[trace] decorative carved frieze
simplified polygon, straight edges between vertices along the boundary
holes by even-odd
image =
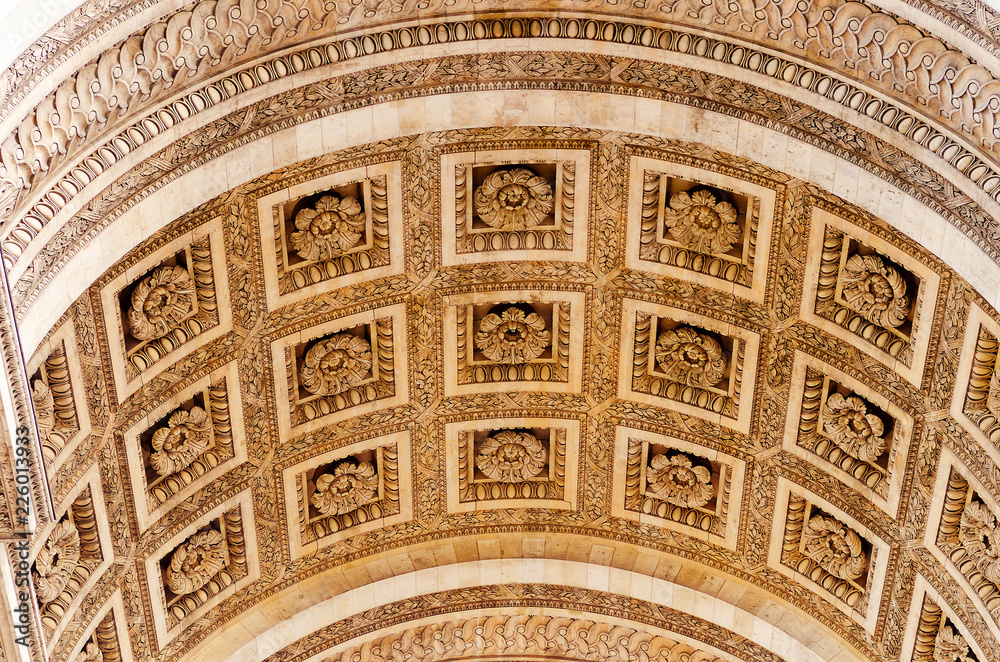
[[[165,369],[181,356],[219,337],[231,328],[231,314],[221,218],[216,218],[181,236],[133,263],[129,270],[119,269],[117,275],[101,286],[102,308],[107,329],[115,385],[120,401]]]
[[[491,142],[475,152],[449,152],[441,155],[442,175],[443,258],[445,266],[488,261],[536,259],[582,261],[586,259],[591,153],[578,142],[562,144],[556,149],[540,149],[534,144],[530,147],[511,142],[500,146]]]
[[[249,491],[245,491],[193,522],[145,559],[144,568],[152,602],[156,647],[162,648],[192,622],[257,578],[259,573],[255,524]]]
[[[886,575],[889,561],[890,546],[856,520],[823,499],[807,492],[783,479],[779,479],[779,496],[775,509],[774,531],[772,535],[769,563],[784,574],[804,584],[853,618],[869,632],[875,629],[879,614],[879,605],[887,579]]]
[[[732,549],[736,546],[746,466],[745,460],[707,446],[702,446],[679,438],[650,431],[621,425],[616,428],[615,459],[613,476],[612,513],[616,516],[681,532],[696,538],[705,538],[714,543]]]
[[[977,642],[970,636],[969,630],[933,589],[923,577],[918,576],[910,607],[910,616],[905,638],[901,659],[907,662],[983,662],[986,658],[982,654]]]
[[[574,419],[532,418],[484,418],[445,423],[447,454],[446,476],[449,512],[462,512],[492,508],[508,508],[515,507],[576,509],[576,488],[580,438],[580,422]]]
[[[264,260],[268,307],[272,309],[312,296],[325,289],[332,289],[403,272],[402,251],[403,215],[402,204],[402,168],[398,160],[339,171],[327,166],[289,186],[288,181],[271,184],[254,193],[264,247],[273,245],[273,252],[265,251]]]
[[[408,432],[396,432],[384,436],[360,440],[296,462],[282,470],[286,515],[290,530],[292,557],[297,558],[349,536],[406,521],[412,516],[412,497],[410,455],[410,436]]]
[[[797,351],[791,378],[790,405],[782,444],[785,449],[830,473],[859,492],[888,514],[894,515],[899,507],[906,460],[909,450],[913,427],[912,417],[883,395],[818,359]]]
[[[620,396],[668,408],[675,408],[744,431],[749,431],[749,407],[743,403],[748,395],[752,399],[752,378],[756,370],[759,336],[753,332],[682,310],[627,298],[623,306],[623,351],[621,357]],[[750,390],[744,395],[744,375],[750,377]]]
[[[189,496],[246,459],[246,453],[238,373],[236,363],[230,363],[198,380],[146,415],[123,434],[140,529],[145,529],[156,519]]]
[[[446,310],[444,323],[446,375],[446,393],[465,394],[501,386],[509,390],[547,390],[576,393],[580,390],[584,349],[583,335],[585,294],[577,291],[486,291],[445,297]]]
[[[813,207],[801,314],[808,321],[857,346],[897,371],[910,382],[920,385],[929,344],[933,312],[940,276],[902,249],[859,225],[860,219],[852,223],[820,207]]]
[[[407,402],[406,358],[405,304],[397,304],[330,321],[276,340],[271,345],[277,383],[286,385],[284,392],[277,395],[281,429],[285,435],[309,431],[330,422]]]
[[[735,288],[739,294],[758,301],[762,300],[765,274],[754,265],[767,263],[776,204],[782,204],[784,197],[784,187],[767,178],[740,173],[742,180],[731,169],[694,161],[678,154],[651,152],[632,155],[629,164],[629,194],[627,262],[629,267],[729,290]]]

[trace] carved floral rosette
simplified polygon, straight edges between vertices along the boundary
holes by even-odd
[[[80,415],[77,411],[76,395],[72,384],[71,371],[65,345],[67,341],[63,339],[39,365],[31,380],[31,398],[36,417],[43,455],[46,463],[51,467],[60,453],[81,430]]]
[[[401,509],[399,486],[399,462],[397,445],[394,443],[374,448],[372,460],[361,460],[352,456],[296,475],[299,526],[302,544],[314,542],[365,523],[396,515]]]
[[[199,531],[189,537],[163,559],[166,564],[162,568],[162,578],[164,590],[169,592],[166,596],[167,625],[169,629],[176,627],[209,600],[248,575],[249,570],[244,529],[239,505],[209,522]]]
[[[71,608],[81,589],[101,566],[107,552],[99,538],[97,515],[89,486],[73,500],[68,511],[55,527],[38,553],[32,570],[39,606],[40,619],[45,636],[49,637],[64,619],[73,615]]]
[[[554,427],[544,430],[523,431],[519,430],[464,430],[459,432],[458,455],[458,488],[459,502],[481,502],[508,499],[536,499],[559,500],[564,496],[566,478],[567,429],[560,427]]]
[[[710,462],[692,452],[654,446],[643,439],[630,436],[627,443],[627,455],[625,473],[624,508],[629,511],[692,527],[725,538],[730,505],[732,468],[720,462]]]
[[[898,269],[887,264],[882,256],[853,254],[844,260],[851,248],[852,240],[841,231],[828,226],[825,231],[815,302],[815,313],[848,331],[862,341],[870,344],[908,366],[912,365],[914,354],[911,338],[915,332],[907,319],[915,303],[906,293],[906,282]]]
[[[459,163],[455,165],[455,223],[456,253],[461,254],[514,250],[570,251],[573,247],[574,219],[576,209],[576,161],[560,161],[555,164],[556,174],[553,183],[534,173],[531,163],[504,169],[483,164]],[[485,170],[491,170],[480,185],[473,189],[473,176]],[[559,147],[565,149],[567,145],[560,143]]]
[[[395,392],[393,350],[394,339],[392,317],[380,317],[373,322],[345,329],[317,342],[309,341],[285,348],[291,423],[295,426],[332,413],[393,396]],[[370,343],[362,335],[372,339]]]
[[[113,609],[108,611],[97,625],[94,631],[82,646],[76,657],[71,659],[75,662],[120,662],[124,659],[122,655],[122,648],[115,620],[115,613]]]
[[[492,434],[478,445],[475,464],[477,469],[490,480],[505,483],[519,483],[538,478],[546,464],[548,456],[548,450],[539,439],[530,433],[505,430]]]
[[[849,474],[884,500],[889,496],[889,472],[878,463],[884,453],[891,451],[890,437],[896,434],[896,421],[892,417],[888,428],[868,400],[855,394],[844,395],[835,391],[839,385],[831,378],[810,366],[806,368],[796,444]]]
[[[974,662],[974,658],[970,656],[969,646],[965,639],[949,625],[943,625],[939,631],[935,639],[933,657],[934,662]]]
[[[869,570],[874,562],[874,555],[866,552],[864,541],[858,533],[835,518],[818,512],[807,500],[793,493],[789,497],[784,529],[780,560],[783,565],[806,577],[829,594],[830,599],[840,601],[858,613],[865,613],[870,598],[869,591],[873,576]]]
[[[282,211],[277,209],[274,213],[274,229],[276,262],[279,271],[278,286],[281,296],[330,279],[388,265],[390,257],[388,176],[384,174],[357,182],[358,192],[354,195],[331,192],[320,197],[313,206],[301,210],[292,218],[286,219]],[[367,190],[371,209],[362,209],[362,201]],[[370,222],[371,236],[366,235],[366,225]]]
[[[732,203],[717,200],[710,190],[695,187],[694,182],[684,181],[682,185],[690,189],[670,195],[669,191],[675,178],[658,171],[644,170],[642,174],[642,193],[639,224],[639,259],[714,277],[745,287],[752,286],[760,212],[760,199],[747,195],[745,218]],[[655,153],[650,157],[663,158],[663,154]],[[663,166],[669,170],[669,163]]]
[[[96,642],[88,642],[77,656],[73,662],[104,662],[104,656]]]
[[[632,370],[632,391],[648,394],[691,405],[736,419],[742,385],[742,370],[746,345],[743,339],[733,337],[731,355],[714,338],[685,324],[653,336],[658,317],[638,310],[636,315],[633,365]],[[651,366],[650,354],[654,359],[655,367]]]
[[[187,247],[179,254],[188,266],[162,264],[152,269],[134,284],[123,321],[125,335],[126,375],[130,381],[176,348],[220,323],[215,288],[210,237],[206,236]]]
[[[341,515],[354,511],[363,506],[377,501],[379,482],[375,467],[369,462],[357,463],[345,460],[337,464],[332,473],[325,473],[316,478],[311,502],[323,515]]]
[[[205,408],[196,405],[193,398],[186,401],[149,435],[148,431],[141,436],[144,452],[148,454],[149,469],[146,473],[146,485],[151,504],[162,504],[217,466],[233,457],[235,452],[227,381],[219,378],[201,392]]]
[[[531,305],[534,312],[526,312],[512,302],[501,304],[502,310],[479,315],[474,312],[473,306],[459,306],[456,325],[457,337],[458,383],[462,385],[526,381],[565,382],[569,379],[570,359],[570,304],[561,301],[553,304],[535,302]],[[553,320],[553,329],[547,328],[543,311]]]
[[[51,603],[64,591],[80,560],[80,536],[72,521],[65,519],[58,523],[48,536],[45,543],[39,551],[35,559],[33,575],[36,593],[40,602],[44,605]]]

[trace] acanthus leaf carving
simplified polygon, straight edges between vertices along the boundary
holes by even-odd
[[[956,632],[950,625],[943,625],[935,638],[934,649],[934,662],[974,662],[969,656],[969,648],[968,644],[960,634]]]
[[[497,363],[516,364],[523,364],[539,357],[551,343],[551,333],[546,328],[544,319],[535,312],[526,313],[518,307],[510,306],[499,315],[492,313],[487,314],[481,321],[479,330],[476,334],[476,345],[488,359]]]
[[[843,283],[842,296],[849,307],[870,322],[888,328],[897,328],[906,321],[910,308],[910,300],[906,293],[906,282],[897,270],[876,255],[864,255],[854,254],[847,260],[842,276]]]
[[[834,443],[852,457],[874,463],[886,450],[889,442],[883,437],[884,425],[881,419],[874,414],[868,413],[866,404],[860,398],[853,396],[844,396],[839,393],[834,393],[829,396],[824,406],[825,421],[824,430]]]
[[[177,327],[181,321],[189,315],[195,306],[195,288],[189,273],[182,266],[161,266],[140,281],[132,292],[131,305],[127,313],[126,321],[130,334],[138,340],[149,340],[164,337]]]
[[[701,189],[691,193],[682,191],[673,195],[664,211],[664,222],[671,234],[678,242],[695,251],[702,253],[727,253],[742,236],[742,230],[737,222],[738,212],[729,202],[717,200],[709,190]]]
[[[805,553],[825,570],[836,577],[847,580],[855,580],[865,572],[868,559],[864,551],[860,537],[848,527],[834,518],[821,515],[814,515],[809,520],[803,532],[804,548]]]
[[[354,247],[362,237],[365,224],[365,215],[358,200],[353,197],[341,197],[333,195],[324,195],[316,202],[315,207],[300,210],[296,215],[294,221],[297,231],[291,234],[290,239],[292,247],[303,259],[316,261],[331,259]]]
[[[31,392],[31,396],[37,423],[38,431],[40,438],[44,442],[55,427],[55,404],[53,395],[50,389],[46,383],[40,379],[36,379],[32,384]]]
[[[324,395],[342,392],[361,382],[372,366],[372,356],[371,345],[364,339],[349,333],[338,333],[312,346],[306,353],[301,369],[302,386],[310,393]]]
[[[319,476],[315,481],[316,489],[312,497],[312,504],[324,515],[340,515],[351,512],[378,500],[378,476],[375,468],[371,462],[356,462],[345,460],[337,465],[332,474],[326,473]]]
[[[713,338],[690,327],[682,327],[662,332],[657,339],[656,350],[656,360],[661,369],[672,380],[692,386],[707,387],[714,386],[723,379],[728,363],[721,345]]]
[[[211,422],[205,410],[196,406],[187,411],[179,409],[169,417],[167,426],[155,431],[150,442],[154,451],[149,457],[150,466],[161,476],[166,476],[187,467],[197,459],[199,455],[209,448],[211,441],[210,431]]]
[[[715,488],[712,484],[710,471],[702,466],[695,466],[686,455],[678,453],[668,458],[665,454],[657,454],[652,457],[646,475],[647,491],[673,505],[689,508],[704,507],[715,494]]]
[[[80,652],[76,657],[75,662],[104,662],[104,657],[98,645],[94,642],[89,642]]]
[[[490,174],[476,190],[474,196],[475,212],[484,223],[499,230],[524,230],[537,226],[554,210],[554,197],[552,188],[545,180],[527,168],[514,168],[507,170],[497,170]]]
[[[226,564],[226,542],[221,533],[213,529],[194,534],[174,551],[165,574],[166,582],[171,591],[178,595],[183,595],[195,592],[209,582]]]
[[[80,559],[80,536],[72,521],[66,518],[57,524],[36,556],[34,574],[36,592],[40,601],[44,604],[51,602],[59,596],[67,585]]]
[[[1000,585],[1000,529],[998,529],[996,519],[990,510],[983,504],[973,500],[967,504],[962,514],[960,522],[960,533],[961,545],[971,557],[980,573],[990,582]]]
[[[507,483],[521,482],[539,476],[546,463],[548,451],[536,436],[528,432],[500,431],[491,435],[479,445],[476,460],[476,467],[490,479]]]

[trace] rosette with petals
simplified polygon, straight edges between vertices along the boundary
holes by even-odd
[[[166,572],[166,582],[171,591],[178,595],[192,593],[205,585],[224,567],[226,562],[225,541],[221,533],[213,529],[195,534],[174,551]]]
[[[80,652],[74,662],[103,662],[104,659],[103,654],[97,644],[93,642],[89,642]]]
[[[868,559],[863,549],[861,540],[856,533],[837,520],[820,515],[816,515],[810,518],[803,533],[805,553],[822,568],[834,576],[847,580],[857,579],[864,573]]]
[[[897,270],[887,264],[877,255],[856,255],[849,257],[842,273],[842,297],[849,307],[871,323],[893,328],[899,327],[906,319],[910,308],[910,302],[906,292],[906,283]]]
[[[47,439],[49,434],[55,428],[54,396],[45,382],[40,379],[36,379],[32,384],[31,393],[32,402],[36,418],[38,430],[40,437],[43,441]]]
[[[55,600],[66,587],[80,559],[80,540],[78,532],[72,522],[67,519],[57,524],[36,556],[33,574],[37,596],[43,604]]]
[[[546,329],[544,320],[535,313],[526,314],[518,308],[512,306],[503,311],[501,315],[491,313],[485,316],[480,324],[480,328],[476,335],[476,345],[488,359],[497,363],[516,364],[526,363],[540,356],[549,345],[551,336],[550,332]]]
[[[538,476],[544,467],[547,457],[547,450],[539,439],[529,432],[500,431],[490,436],[480,444],[476,458],[476,466],[488,479],[509,483],[521,482]]]
[[[370,344],[363,338],[347,333],[339,333],[314,345],[306,353],[300,372],[302,384],[308,392],[320,395],[334,394],[344,391],[361,382],[372,367],[372,354]]]
[[[161,428],[155,431],[150,443],[155,451],[149,455],[149,464],[159,476],[167,476],[188,466],[209,447],[211,442],[210,431],[211,422],[205,410],[199,407],[192,407],[189,411],[181,410],[176,411],[169,417],[167,427]]]
[[[316,489],[312,497],[312,504],[324,515],[336,515],[348,513],[376,500],[378,492],[378,477],[374,466],[369,462],[356,463],[345,460],[335,467],[333,474],[322,474],[315,481]]]
[[[680,192],[673,195],[664,211],[664,221],[671,234],[678,242],[695,251],[702,253],[726,253],[738,242],[743,232],[737,222],[738,212],[729,202],[718,201],[709,190],[697,190],[692,194]]]
[[[974,561],[979,572],[988,580],[1000,586],[1000,536],[995,517],[986,506],[976,501],[970,501],[964,509],[960,522],[960,539],[963,547]]]
[[[935,639],[934,652],[934,662],[973,662],[969,656],[969,647],[967,643],[961,635],[954,631],[952,627],[948,625],[944,625],[939,631]]]
[[[525,168],[514,168],[509,170],[497,170],[490,174],[476,190],[474,196],[475,212],[483,222],[499,230],[522,230],[531,228],[539,224],[554,210],[554,198],[551,186],[542,178]]]
[[[182,266],[163,266],[156,269],[139,283],[132,292],[131,305],[126,316],[126,323],[132,336],[141,341],[159,338],[165,336],[178,327],[180,322],[188,316],[195,307],[195,288],[189,273]]]
[[[325,195],[318,200],[314,208],[301,209],[296,215],[294,220],[297,230],[290,235],[291,246],[304,260],[326,260],[337,256],[355,246],[362,237],[365,224],[365,216],[358,200],[352,197],[340,198],[334,195]]]
[[[878,416],[868,413],[866,405],[860,398],[852,396],[845,397],[838,393],[834,393],[826,400],[824,416],[824,430],[833,442],[845,452],[855,458],[874,463],[887,449],[888,441],[883,437],[884,425]]]
[[[711,482],[711,472],[703,466],[693,466],[691,460],[686,455],[676,454],[669,458],[663,454],[655,454],[651,460],[646,474],[647,492],[676,506],[692,508],[705,506],[714,495],[715,489]]]
[[[681,327],[665,331],[659,335],[656,346],[655,355],[657,363],[669,379],[692,386],[705,387],[715,386],[724,376],[728,363],[721,346],[716,340],[689,327]]]

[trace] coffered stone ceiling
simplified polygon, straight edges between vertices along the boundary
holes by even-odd
[[[839,2],[387,0],[91,0],[57,23],[0,76],[0,347],[3,357],[0,535],[6,547],[1,569],[0,660],[71,662],[337,662],[377,660],[640,660],[985,662],[1000,659],[1000,68],[1000,15],[974,0]]]

